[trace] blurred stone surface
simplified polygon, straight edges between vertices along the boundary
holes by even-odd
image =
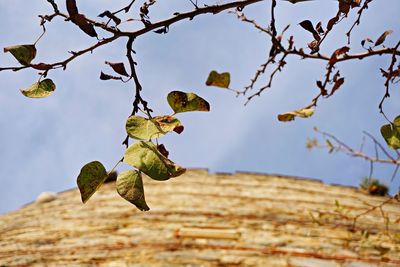
[[[210,174],[204,170],[192,169],[182,176],[163,182],[154,181],[146,177],[144,183],[147,202],[151,210],[147,212],[140,212],[132,205],[118,196],[114,183],[106,183],[85,205],[81,203],[79,191],[75,189],[60,193],[50,202],[32,203],[16,211],[0,216],[0,266],[232,266],[274,266],[335,267],[400,266],[400,204],[395,201],[359,217],[354,227],[352,218],[385,201],[385,197],[372,197],[354,188],[324,184],[316,180],[250,173],[222,174]]]

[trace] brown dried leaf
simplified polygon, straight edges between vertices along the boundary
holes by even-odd
[[[100,79],[103,80],[121,80],[121,77],[117,77],[107,74],[106,74],[102,72],[101,71]]]
[[[338,16],[336,16],[332,18],[328,21],[327,27],[327,31],[330,31],[339,19]]]
[[[175,132],[179,134],[181,134],[184,130],[184,126],[182,125],[178,125],[180,126],[176,126],[173,130]]]
[[[87,34],[92,37],[96,37],[98,36],[96,31],[95,30],[93,25],[87,21],[87,20],[84,15],[80,14],[77,14],[71,17],[71,21],[75,24],[83,31]]]
[[[163,144],[159,144],[158,146],[157,144],[157,149],[164,157],[168,158],[169,154],[168,150],[167,150]]]
[[[31,64],[30,66],[35,69],[38,70],[48,70],[52,68],[52,66],[48,64],[44,63],[40,63],[36,64]]]
[[[335,50],[331,57],[329,61],[330,66],[331,65],[337,62],[339,56],[340,56],[347,53],[350,49],[349,47],[345,46],[344,46],[340,48],[336,50]]]
[[[374,45],[375,46],[381,45],[385,40],[387,36],[393,33],[393,31],[392,30],[388,30],[384,32],[376,41]]]
[[[318,22],[318,23],[315,28],[316,28],[316,31],[320,34],[324,34],[325,31],[324,30],[322,26],[322,22]]]
[[[312,33],[313,35],[316,34],[318,35],[318,33],[316,32],[312,23],[310,20],[305,20],[301,22],[300,21],[299,25],[306,30]]]
[[[351,7],[351,3],[350,3],[343,1],[339,1],[339,11],[347,16],[349,12]]]
[[[128,73],[127,72],[123,63],[122,62],[114,63],[113,63],[106,61],[105,64],[109,65],[115,72],[119,74],[124,76],[129,77]]]
[[[336,90],[338,90],[344,82],[344,77],[341,78],[336,80],[330,94],[330,96],[334,94]]]
[[[78,14],[79,14],[78,9],[76,3],[76,1],[74,0],[67,0],[66,3],[67,10],[69,15],[71,18]]]

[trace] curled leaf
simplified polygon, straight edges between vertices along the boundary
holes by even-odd
[[[142,177],[140,171],[128,170],[120,173],[117,178],[116,182],[116,186],[118,194],[125,199],[136,206],[139,210],[143,211],[147,211],[150,209],[147,205],[145,198]]]
[[[71,21],[75,24],[84,32],[88,35],[92,37],[96,37],[98,36],[93,25],[87,21],[86,17],[84,15],[80,14],[76,14],[75,16],[71,17]]]
[[[387,124],[382,126],[380,130],[382,135],[386,142],[389,147],[396,150],[400,148],[400,116],[397,116],[391,124]]]
[[[328,21],[327,27],[327,31],[330,31],[333,27],[339,20],[339,18],[340,17],[336,16],[332,18]]]
[[[126,149],[123,161],[128,164],[138,169],[146,174],[153,179],[158,180],[167,180],[173,177],[177,177],[184,173],[186,169],[176,164],[164,156],[157,148],[152,142],[147,142],[141,141],[131,145]]]
[[[77,179],[77,184],[81,194],[82,203],[86,203],[89,198],[98,190],[107,178],[108,176],[107,172],[104,166],[98,161],[93,161],[83,166]]]
[[[34,58],[35,58],[37,50],[36,49],[35,45],[31,44],[33,45],[20,45],[5,47],[4,49],[4,53],[9,52],[17,59],[19,63],[25,66],[29,65]]]
[[[314,109],[308,108],[304,108],[306,109],[302,109],[294,111],[281,114],[278,115],[278,120],[284,122],[291,121],[295,119],[295,117],[307,118],[313,115],[315,111]]]
[[[349,13],[351,6],[350,2],[352,1],[339,1],[339,11],[344,14],[347,15]]]
[[[210,106],[208,102],[202,98],[193,93],[187,93],[179,91],[173,91],[168,94],[167,99],[168,102],[171,107],[175,113],[178,113],[194,111],[210,111]]]
[[[163,144],[159,144],[158,146],[157,144],[157,149],[164,157],[168,158],[169,154],[169,152],[165,147]]]
[[[340,78],[335,81],[332,89],[330,95],[333,95],[335,92],[336,91],[343,85],[344,81],[344,77],[342,77]]]
[[[51,79],[45,79],[45,80],[32,84],[29,88],[20,90],[23,95],[30,98],[42,98],[50,96],[55,90],[56,89],[56,85],[54,83]]]
[[[343,47],[336,49],[331,56],[330,61],[329,59],[329,64],[331,65],[337,62],[338,58],[342,55],[347,54],[345,53],[349,52],[350,48],[347,46],[343,46]]]
[[[212,71],[211,71],[207,79],[206,84],[208,86],[215,86],[225,88],[229,88],[230,82],[230,73],[226,72],[220,74],[214,70]]]
[[[76,2],[75,0],[66,0],[66,5],[69,16],[71,21],[75,24],[83,31],[87,34],[92,37],[97,37],[97,34],[92,24],[88,22],[84,15],[80,14],[77,7]]]

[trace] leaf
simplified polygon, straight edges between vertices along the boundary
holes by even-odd
[[[316,32],[315,31],[314,27],[311,21],[309,20],[305,20],[301,22],[300,21],[299,25],[306,30],[312,33]]]
[[[347,3],[351,1],[344,2],[346,1],[339,1],[339,11],[347,16],[347,15],[349,12],[351,7],[350,3]]]
[[[38,70],[48,70],[52,68],[52,65],[44,63],[39,63],[37,64],[31,64],[30,66],[35,69]]]
[[[87,21],[87,20],[84,15],[80,14],[77,14],[71,17],[71,21],[75,24],[83,31],[87,34],[92,37],[96,37],[98,36],[93,25]]]
[[[74,0],[66,0],[66,5],[69,16],[72,17],[78,14],[79,13],[78,10],[76,3],[76,1]]]
[[[392,30],[388,30],[384,32],[376,41],[374,45],[375,46],[382,45],[380,44],[384,43],[385,40],[387,36],[393,33],[393,31]]]
[[[106,60],[105,64],[109,65],[115,72],[119,74],[127,77],[129,76],[127,72],[123,63],[121,62],[115,63],[107,62]]]
[[[173,91],[168,94],[167,99],[168,102],[171,107],[175,113],[178,113],[194,111],[210,111],[210,106],[208,102],[202,98],[193,93],[187,93],[179,91]]]
[[[335,82],[330,94],[330,96],[334,94],[342,85],[344,82],[344,77],[337,79]]]
[[[122,78],[120,77],[113,76],[108,74],[104,74],[106,73],[101,72],[100,77],[99,76],[100,80],[122,80]]]
[[[154,31],[154,33],[160,34],[164,34],[168,33],[169,29],[169,26],[165,26],[161,28]]]
[[[80,14],[79,13],[75,0],[66,0],[66,5],[69,16],[71,21],[75,24],[83,31],[87,34],[92,37],[97,37],[97,34],[92,24],[88,22],[84,15]]]
[[[163,144],[159,144],[158,146],[157,144],[157,149],[164,157],[168,158],[169,154],[169,152],[165,147]]]
[[[347,46],[343,46],[343,47],[336,49],[331,56],[330,61],[329,59],[329,64],[331,65],[336,63],[339,57],[340,56],[347,53],[348,51],[349,53],[350,48]]]
[[[299,25],[311,33],[316,41],[320,41],[321,37],[320,37],[318,32],[315,30],[313,25],[311,21],[307,20],[305,20],[301,22],[300,21]],[[318,23],[320,30],[322,29],[320,23]]]
[[[33,45],[20,45],[5,47],[4,49],[4,53],[9,52],[17,59],[19,63],[25,66],[29,65],[34,58],[35,58],[37,50],[36,49],[35,45],[31,44]]]
[[[317,32],[320,34],[324,34],[325,32],[322,26],[322,22],[321,21],[317,23],[316,27],[315,27]]]
[[[327,31],[330,31],[337,22],[338,22],[339,18],[340,17],[336,16],[332,18],[328,21],[327,27]]]
[[[315,111],[316,110],[309,108],[305,108],[307,109],[302,109],[294,111],[281,114],[278,115],[278,120],[284,122],[291,121],[295,119],[295,117],[307,118],[313,115]]]
[[[182,125],[178,126],[177,126],[172,130],[175,132],[179,134],[181,134],[184,130],[184,126]]]
[[[389,124],[383,125],[380,130],[382,135],[386,142],[389,147],[396,150],[400,148],[400,116],[398,116],[394,119],[393,123]]]
[[[117,177],[116,184],[117,191],[121,197],[133,204],[141,211],[147,211],[150,209],[147,205],[145,199],[143,184],[141,173],[138,171],[131,170],[127,170],[120,173]]]
[[[23,95],[30,98],[42,98],[50,96],[55,90],[56,89],[56,85],[54,83],[51,79],[45,79],[45,80],[32,84],[29,88],[20,90]]]
[[[98,161],[93,161],[83,166],[77,179],[77,183],[81,194],[82,203],[86,203],[89,198],[98,190],[107,178],[108,176],[107,172],[104,166]]]
[[[180,133],[179,130],[181,127],[183,128],[180,121],[176,118],[173,116],[167,115],[163,115],[165,116],[156,116],[152,118],[152,121],[158,126],[159,126],[164,133],[174,131],[178,131],[178,133]]]
[[[114,21],[115,24],[118,25],[121,23],[121,19],[120,19],[109,11],[110,10],[107,10],[97,16],[102,18],[105,17],[105,16]]]
[[[215,86],[225,88],[229,88],[230,82],[230,73],[226,72],[220,74],[214,70],[212,71],[211,71],[207,79],[206,84],[208,86]]]
[[[167,180],[172,177],[176,177],[184,173],[186,169],[176,164],[164,156],[159,152],[157,148],[152,142],[147,142],[141,141],[131,145],[126,149],[123,162],[124,162],[138,169],[146,174],[150,177],[155,180]]]
[[[151,119],[147,119],[143,117],[139,116],[130,116],[126,123],[126,130],[129,136],[132,138],[140,140],[149,140],[153,138],[158,138],[164,135],[169,132],[173,131],[176,127],[181,125],[181,123],[176,117],[165,115],[167,116],[157,116]]]

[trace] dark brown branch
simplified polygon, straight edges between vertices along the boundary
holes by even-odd
[[[362,16],[364,10],[368,9],[368,4],[374,0],[365,0],[365,1],[362,7],[357,11],[358,16],[356,20],[352,25],[348,32],[347,31],[346,35],[348,38],[348,44],[350,44],[351,33],[355,26],[360,24],[361,20],[361,16]]]
[[[392,79],[392,75],[394,71],[394,66],[397,60],[396,57],[399,54],[396,54],[397,50],[400,46],[400,41],[399,41],[394,48],[392,53],[391,62],[389,66],[385,75],[386,75],[385,88],[385,93],[380,102],[378,106],[381,114],[385,114],[383,110],[383,104],[385,100],[385,99],[390,97],[390,80]]]
[[[60,12],[57,5],[54,0],[47,0],[47,2],[51,4],[55,13],[60,13]]]
[[[224,4],[220,5],[216,5],[208,6],[196,9],[192,11],[184,13],[180,13],[175,16],[168,19],[151,24],[139,30],[132,32],[120,32],[121,35],[125,36],[129,36],[136,37],[159,28],[167,27],[179,21],[187,19],[191,20],[195,17],[199,15],[206,14],[216,14],[228,9],[235,8],[243,9],[246,6],[259,2],[264,0],[243,0],[241,1],[237,1]]]
[[[339,139],[335,136],[329,133],[316,130],[318,134],[319,133],[335,142],[337,145],[330,143],[330,145],[316,145],[316,147],[323,148],[327,148],[331,150],[340,151],[345,153],[351,156],[361,158],[366,160],[370,162],[385,164],[400,165],[400,160],[395,158],[389,154],[385,148],[373,137],[369,134],[364,132],[367,136],[371,138],[374,142],[388,158],[380,158],[376,152],[375,156],[371,156],[361,151],[354,149]]]

